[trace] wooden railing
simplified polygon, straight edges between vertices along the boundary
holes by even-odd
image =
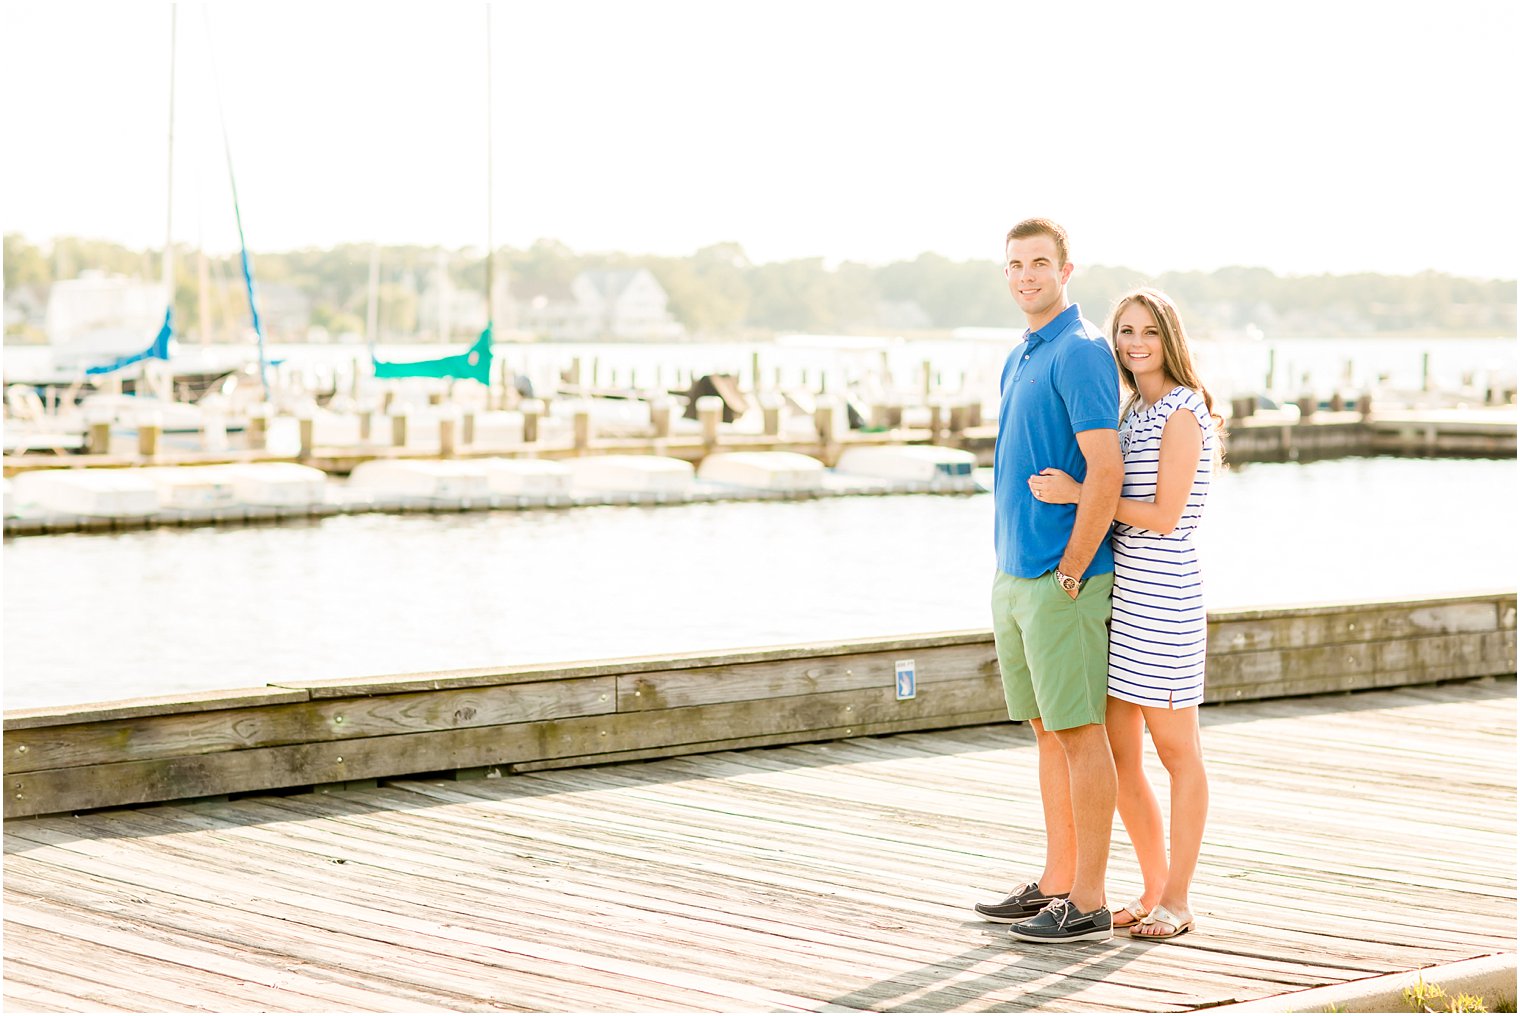
[[[304,682],[197,695],[6,712],[4,720],[5,818],[298,787],[323,789],[388,777],[441,772],[480,776],[680,754],[1007,721],[992,640],[987,630],[704,654]],[[1212,702],[1322,693],[1510,674],[1516,670],[1516,593],[1504,592],[1412,600],[1218,612],[1210,614],[1207,697]],[[912,660],[915,696],[899,699],[898,665]]]

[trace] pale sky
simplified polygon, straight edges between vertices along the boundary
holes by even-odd
[[[883,263],[934,251],[955,259],[1000,257],[1005,229],[1024,216],[1049,215],[1068,226],[1075,260],[1155,271],[1258,264],[1283,274],[1439,271],[1515,278],[1519,220],[1513,155],[1520,3],[1453,0],[1427,4],[1278,0],[1272,3],[773,0],[503,0],[493,5],[494,241],[519,247],[550,236],[577,250],[685,255],[714,242],[737,240],[756,262],[815,256]],[[484,247],[487,236],[486,6],[479,2],[223,0],[178,5],[173,225],[175,240],[225,251],[237,246],[214,94],[220,79],[248,241],[253,252],[354,241]],[[155,247],[165,236],[170,4],[156,1],[3,0],[0,5],[0,96],[5,144],[0,166],[0,226],[32,240],[78,234]]]

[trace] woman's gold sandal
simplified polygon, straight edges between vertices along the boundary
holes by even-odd
[[[1183,920],[1159,904],[1141,921],[1131,926],[1130,937],[1135,939],[1156,940],[1165,940],[1178,937],[1193,929],[1194,922],[1191,918]],[[1158,926],[1164,930],[1159,933],[1148,932],[1139,933],[1135,930],[1140,924]]]
[[[1133,927],[1146,919],[1150,913],[1150,909],[1145,907],[1141,899],[1137,898],[1114,912],[1112,927],[1116,930]],[[1121,913],[1127,914],[1130,919],[1126,921],[1121,921],[1118,916]]]

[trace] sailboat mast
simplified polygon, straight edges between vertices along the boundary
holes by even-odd
[[[166,212],[166,230],[162,264],[162,278],[166,293],[166,304],[172,309],[175,294],[174,285],[172,243],[174,139],[175,83],[176,58],[177,4],[170,3],[171,16],[168,138]]]
[[[486,76],[487,150],[486,156],[487,174],[487,217],[486,292],[487,320],[488,327],[494,323],[494,296],[493,275],[494,253],[493,218],[493,142],[492,91],[492,30],[491,7],[489,1],[486,6]]]
[[[378,241],[372,245],[367,290],[366,339],[372,355],[377,340],[378,326],[378,287],[380,251]]]

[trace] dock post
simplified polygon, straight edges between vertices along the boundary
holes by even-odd
[[[1431,388],[1430,353],[1427,351],[1422,353],[1421,358],[1421,391],[1429,392]]]
[[[267,432],[268,424],[267,407],[261,405],[251,407],[248,414],[246,432],[248,447],[253,450],[262,451],[267,448]]]
[[[476,414],[473,410],[468,410],[463,413],[461,429],[460,442],[462,446],[473,446],[475,442]]]
[[[309,413],[301,415],[298,420],[300,450],[299,457],[303,460],[309,459],[313,455],[314,439],[314,419]]]
[[[705,447],[710,448],[718,444],[718,429],[723,415],[724,401],[718,395],[700,396],[696,401],[697,414],[701,426],[702,440]]]
[[[929,424],[928,426],[931,442],[938,441],[942,427],[942,405],[937,401],[930,404]]]
[[[439,453],[441,458],[448,459],[455,457],[458,420],[451,412],[440,416],[438,421],[439,435]]]
[[[1363,392],[1356,400],[1356,408],[1363,422],[1370,421],[1372,414],[1372,394]]]
[[[406,446],[408,439],[408,415],[404,410],[391,416],[392,430],[392,443],[393,447],[401,448]]]
[[[573,420],[574,446],[577,451],[582,452],[586,451],[589,446],[590,434],[590,418],[589,409],[579,405],[574,411]]]
[[[521,405],[523,427],[522,442],[527,443],[536,443],[538,439],[540,413],[544,408],[544,403],[536,399],[527,399]]]
[[[814,413],[815,425],[820,443],[827,449],[834,441],[834,429],[835,403],[833,397],[823,397],[817,400]]]
[[[358,412],[359,432],[359,439],[361,443],[369,443],[372,433],[373,411],[367,408]]]
[[[922,394],[926,404],[932,394],[933,378],[932,361],[928,359],[922,360]]]
[[[1301,421],[1308,421],[1313,416],[1317,406],[1317,402],[1314,395],[1305,393],[1298,398],[1296,403],[1299,409]]]
[[[951,438],[958,438],[966,426],[967,409],[964,403],[956,403],[949,406],[949,417],[948,428]]]
[[[778,437],[780,433],[780,423],[781,405],[778,399],[766,395],[760,401],[762,411],[764,435],[770,437]]]
[[[762,390],[762,376],[759,350],[752,351],[751,362],[751,372],[752,390],[756,395]]]
[[[651,423],[653,428],[653,434],[656,439],[662,439],[669,436],[670,428],[671,407],[668,399],[658,398],[649,403]]]
[[[90,454],[103,455],[109,453],[110,445],[111,420],[107,418],[98,418],[89,420],[86,447],[86,451]]]
[[[155,458],[158,453],[162,428],[161,416],[155,412],[141,416],[138,425],[138,446],[139,454],[145,458]]]

